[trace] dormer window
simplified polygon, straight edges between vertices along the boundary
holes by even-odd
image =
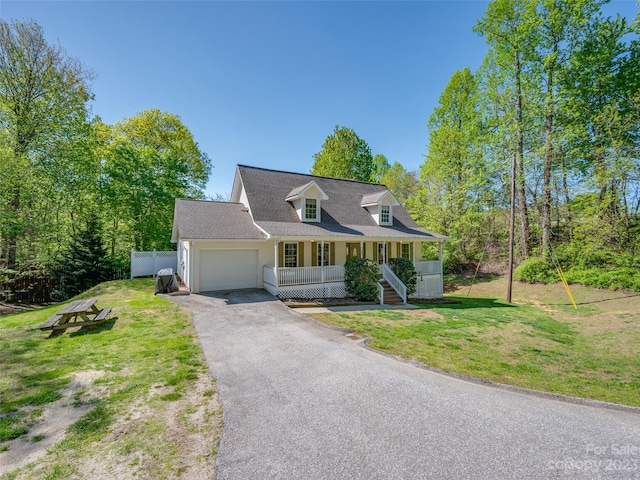
[[[393,206],[398,206],[400,205],[390,192],[387,190],[382,190],[377,192],[369,194],[363,196],[361,202],[361,207],[366,208],[377,225],[384,226],[393,226]]]
[[[306,222],[321,222],[321,202],[330,199],[314,180],[308,183],[292,190],[284,200],[291,203],[301,221]]]
[[[313,198],[305,198],[305,220],[310,221],[318,221],[317,208],[317,199]]]

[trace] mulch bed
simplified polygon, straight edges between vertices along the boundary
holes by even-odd
[[[352,306],[359,305],[369,305],[378,303],[376,302],[362,302],[347,298],[342,298],[340,299],[291,299],[281,300],[284,304],[291,308],[318,307]]]

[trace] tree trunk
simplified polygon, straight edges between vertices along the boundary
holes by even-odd
[[[568,237],[570,243],[573,239],[573,232],[572,217],[570,203],[571,199],[568,186],[566,167],[566,159],[563,155],[562,168],[562,185],[564,197],[564,202],[566,206],[566,218]]]
[[[529,243],[530,235],[526,197],[525,182],[524,155],[524,131],[522,105],[521,66],[519,53],[516,49],[515,56],[516,107],[516,136],[517,184],[517,193],[520,221],[522,240],[522,255],[526,258],[529,252]]]
[[[547,75],[546,109],[545,114],[545,152],[543,172],[543,183],[542,188],[543,192],[542,213],[542,255],[545,259],[549,254],[550,250],[552,230],[551,227],[551,173],[553,162],[553,145],[552,141],[553,121],[553,66],[550,66]]]
[[[15,227],[11,228],[6,236],[6,269],[15,270],[17,266],[17,245],[18,233]],[[18,217],[20,213],[20,187],[16,186],[13,191],[13,197],[8,204],[16,223],[19,222]]]

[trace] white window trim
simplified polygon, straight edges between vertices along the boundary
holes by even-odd
[[[379,216],[379,224],[382,225],[391,225],[393,216],[392,206],[388,204],[382,204],[380,205]],[[388,208],[388,217],[387,221],[383,221],[383,210],[385,207]]]
[[[301,212],[302,220],[306,222],[320,222],[320,200],[316,198],[312,197],[304,197],[302,204],[302,210]],[[315,217],[307,217],[306,213],[307,205],[307,200],[314,200],[316,203],[316,213]]]

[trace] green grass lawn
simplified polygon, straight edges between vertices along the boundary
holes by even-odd
[[[474,287],[467,298],[468,287],[461,287],[446,296],[460,303],[423,305],[417,310],[388,310],[312,315],[325,323],[348,327],[369,336],[371,347],[405,358],[417,360],[429,366],[496,382],[549,392],[636,406],[640,406],[640,301],[638,296],[574,286],[574,294],[579,304],[577,313],[566,296],[562,285],[516,285],[513,305],[496,298],[505,291],[504,281],[498,278]]]
[[[206,421],[192,421],[191,416],[201,409],[215,393],[215,386],[208,376],[202,352],[195,338],[187,311],[169,301],[153,295],[153,279],[107,282],[76,298],[98,297],[98,307],[113,307],[109,319],[99,327],[68,330],[59,336],[48,338],[50,332],[41,332],[37,326],[62,307],[57,305],[24,313],[0,317],[0,455],[10,448],[18,448],[13,439],[37,442],[43,438],[30,438],[30,430],[38,423],[47,407],[61,398],[76,374],[93,372],[95,377],[87,391],[74,392],[75,403],[88,407],[85,415],[68,427],[66,439],[49,449],[45,460],[6,474],[3,478],[86,478],[86,465],[110,454],[114,464],[132,463],[121,473],[127,478],[178,478],[182,464],[180,439],[220,418],[220,411],[198,412]],[[122,433],[114,438],[115,427],[122,429]],[[210,441],[209,452],[215,449],[216,441]],[[202,390],[203,381],[209,385]],[[196,386],[200,389],[194,397]]]

